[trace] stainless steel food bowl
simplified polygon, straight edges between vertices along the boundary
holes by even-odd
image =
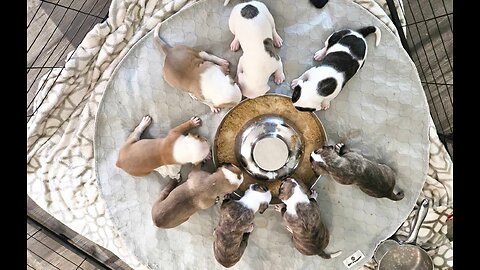
[[[302,158],[304,151],[303,143],[301,134],[296,127],[294,123],[278,115],[272,114],[266,114],[253,118],[245,124],[237,135],[235,141],[235,152],[236,158],[240,165],[250,174],[254,177],[263,180],[271,180],[280,179],[289,175],[295,170]]]

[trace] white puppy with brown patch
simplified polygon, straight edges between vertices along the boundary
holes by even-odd
[[[241,47],[244,54],[240,57],[237,69],[237,81],[243,95],[248,98],[254,98],[262,95],[270,90],[268,83],[270,77],[273,72],[275,83],[280,84],[285,80],[285,75],[283,71],[283,64],[276,47],[281,47],[283,41],[276,31],[274,19],[265,4],[257,1],[249,1],[249,2],[238,4],[232,9],[229,20],[229,29],[235,36],[230,46],[232,51],[236,51]],[[226,0],[225,5],[230,1]]]
[[[214,240],[213,247],[216,260],[225,267],[230,267],[236,264],[241,258],[246,248],[250,234],[253,230],[254,226],[254,218],[257,211],[262,214],[268,207],[272,197],[270,190],[265,186],[257,184],[251,184],[243,196],[240,200],[224,199],[220,211],[220,220],[214,230]]]

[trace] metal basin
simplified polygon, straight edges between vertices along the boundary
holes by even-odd
[[[241,197],[250,184],[259,183],[266,185],[272,193],[271,205],[282,202],[278,199],[278,191],[282,180],[286,177],[292,177],[302,182],[310,189],[318,179],[311,168],[309,157],[310,152],[323,146],[327,140],[325,129],[315,113],[309,112],[301,112],[295,109],[289,96],[278,94],[268,94],[252,99],[246,99],[229,110],[223,118],[216,132],[213,145],[213,161],[216,167],[224,163],[232,163],[240,167],[244,174],[244,180],[235,194]]]
[[[281,179],[289,175],[296,169],[303,154],[303,142],[300,133],[292,122],[278,115],[270,114],[259,116],[247,122],[237,135],[235,142],[235,152],[237,160],[241,166],[254,177],[264,180],[270,180]]]

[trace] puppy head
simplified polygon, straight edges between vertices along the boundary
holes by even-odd
[[[322,77],[326,77],[319,80],[309,79],[299,80],[297,86],[293,90],[292,98],[292,102],[296,109],[300,111],[313,111],[320,110],[322,101],[328,96],[334,92],[337,87],[337,81],[335,78],[322,76]]]
[[[313,151],[310,156],[310,160],[313,171],[315,172],[317,176],[328,172],[329,165],[328,162],[328,158],[338,156],[338,154],[335,150],[335,147],[332,145],[324,145],[324,146],[318,149]]]
[[[185,138],[184,142],[185,146],[183,149],[188,149],[189,151],[188,156],[184,159],[189,159],[189,162],[196,164],[202,161],[209,155],[210,151],[210,146],[206,138],[203,137],[196,134],[189,133]],[[186,155],[186,153],[183,154]]]
[[[322,97],[318,96],[315,91],[311,91],[312,87],[310,82],[299,81],[299,84],[294,88],[293,93],[291,98],[294,106],[297,110],[305,112],[312,112],[320,109],[320,105],[323,99]]]
[[[289,199],[293,196],[295,192],[300,192],[305,193],[303,190],[303,186],[298,183],[295,179],[291,178],[287,178],[286,180],[282,181],[282,182],[279,188],[279,193],[278,198],[284,202]],[[299,189],[295,189],[298,185]]]
[[[261,215],[268,207],[271,200],[272,196],[270,191],[266,186],[258,184],[251,184],[247,190],[246,190],[244,195],[245,199],[258,201],[259,205],[258,211],[259,211]]]
[[[242,171],[236,165],[228,163],[229,164],[223,164],[218,170],[222,172],[226,180],[236,189],[242,183],[244,179]]]

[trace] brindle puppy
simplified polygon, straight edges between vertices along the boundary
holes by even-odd
[[[292,235],[294,246],[299,252],[305,255],[317,255],[325,259],[333,258],[339,256],[343,251],[339,251],[329,254],[324,251],[329,243],[329,230],[323,223],[321,217],[320,208],[316,201],[317,194],[316,191],[312,191],[311,195],[307,197],[307,191],[304,186],[299,184],[294,178],[288,178],[280,185],[278,198],[285,204],[281,205],[276,205],[276,210],[281,212],[283,218],[283,222],[287,229]]]
[[[346,148],[344,144],[340,143],[334,146],[332,145],[327,145],[312,152],[310,158],[312,168],[317,175],[326,174],[330,175],[337,182],[344,185],[350,185],[355,184],[365,193],[370,196],[377,198],[381,198],[385,197],[392,200],[397,201],[403,199],[404,193],[401,191],[394,193],[395,183],[396,183],[394,170],[384,164],[375,163],[365,158],[360,154],[353,152]]]
[[[264,185],[251,184],[246,191],[244,196],[238,201],[228,198],[224,200],[221,206],[220,219],[218,224],[214,230],[214,240],[213,247],[216,260],[225,267],[229,268],[236,264],[241,258],[246,248],[248,239],[254,227],[253,221],[255,213],[258,211],[262,214],[267,209],[272,196],[270,191]]]

